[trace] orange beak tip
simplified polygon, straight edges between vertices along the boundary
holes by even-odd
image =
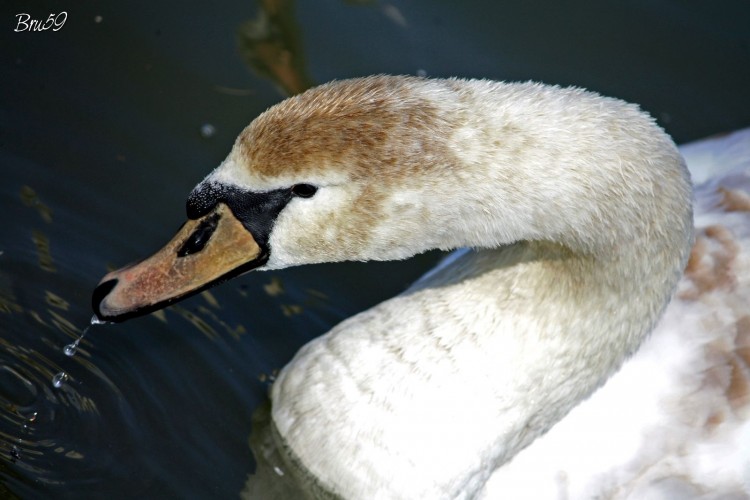
[[[261,265],[267,260],[267,254],[257,243],[252,235],[224,204],[219,203],[213,211],[201,218],[188,221],[165,247],[147,259],[106,274],[92,294],[92,306],[95,314],[100,320],[118,322],[152,312]]]

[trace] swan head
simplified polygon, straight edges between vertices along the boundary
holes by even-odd
[[[411,77],[378,76],[329,83],[288,99],[267,110],[242,131],[225,161],[196,186],[187,199],[187,223],[163,249],[144,261],[106,275],[93,294],[94,312],[103,320],[116,321],[147,313],[246,271],[324,262],[403,259],[427,250],[466,247],[494,248],[524,240],[558,244],[578,254],[619,263],[632,259],[635,267],[620,264],[616,272],[631,273],[634,268],[650,273],[635,261],[668,260],[666,282],[675,283],[687,255],[692,225],[689,176],[672,140],[635,106],[578,89],[564,89],[531,83],[509,84],[479,80],[433,80]],[[644,242],[633,250],[622,242],[636,238]]]
[[[141,262],[107,274],[95,290],[92,301],[95,313],[103,320],[119,321],[153,311],[251,269],[277,269],[300,264],[350,260],[387,260],[403,258],[439,245],[419,235],[429,221],[428,205],[417,201],[433,189],[427,170],[450,166],[450,155],[445,146],[445,128],[433,105],[423,96],[410,91],[411,78],[373,77],[324,85],[276,105],[258,117],[239,136],[226,160],[193,189],[186,202],[188,220],[164,248]]]

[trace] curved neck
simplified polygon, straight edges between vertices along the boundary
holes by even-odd
[[[599,386],[643,340],[667,303],[687,259],[691,235],[690,184],[684,165],[671,140],[634,106],[575,90],[546,88],[528,84],[495,87],[485,84],[467,87],[452,99],[435,100],[454,124],[448,141],[452,156],[431,159],[430,172],[442,172],[438,183],[408,178],[391,194],[387,222],[402,219],[425,221],[419,225],[384,224],[373,229],[385,252],[392,241],[407,241],[412,254],[429,248],[479,247],[483,250],[465,253],[423,279],[404,294],[348,320],[304,347],[273,385],[273,418],[285,447],[327,488],[344,497],[370,497],[377,494],[400,498],[467,497],[479,491],[491,472],[544,432]]]
[[[511,84],[480,82],[422,81],[426,103],[442,119],[439,132],[426,127],[425,138],[410,141],[427,143],[431,134],[439,134],[443,148],[439,154],[420,155],[421,167],[405,175],[398,175],[398,184],[387,184],[385,196],[376,191],[383,179],[373,178],[371,189],[382,197],[379,208],[385,212],[376,224],[370,258],[399,258],[433,248],[450,249],[465,247],[493,248],[521,241],[556,242],[577,253],[605,259],[627,252],[666,252],[677,248],[678,260],[686,258],[686,239],[692,224],[689,175],[672,140],[634,105],[580,90],[541,86],[533,83]],[[407,248],[392,249],[395,241]],[[677,262],[668,267],[682,267]]]

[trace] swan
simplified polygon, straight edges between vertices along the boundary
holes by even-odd
[[[750,494],[750,301],[750,128],[685,145],[680,148],[695,182],[695,241],[686,271],[659,324],[637,352],[597,392],[577,406],[553,428],[495,472],[485,487],[482,498],[661,499],[692,499],[747,498]]]
[[[94,311],[101,320],[120,321],[154,310],[244,272],[331,261],[402,259],[430,249],[473,249],[456,252],[403,293],[346,320],[302,348],[278,376],[271,389],[273,433],[289,467],[316,495],[349,498],[470,498],[481,495],[493,473],[545,433],[596,390],[642,345],[667,306],[687,263],[693,239],[692,188],[685,162],[670,137],[636,106],[577,88],[474,80],[379,76],[328,83],[283,101],[260,115],[240,134],[226,160],[195,187],[187,199],[187,221],[165,248],[143,261],[105,275],[92,296]]]

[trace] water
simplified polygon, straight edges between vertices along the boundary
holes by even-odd
[[[91,318],[90,323],[82,332],[78,338],[73,342],[64,346],[63,351],[64,354],[69,357],[73,357],[78,351],[79,345],[90,329],[94,325],[100,325],[111,324],[111,322],[100,320],[95,314]],[[69,377],[67,373],[62,371],[55,374],[52,379],[52,383],[53,387],[58,388],[62,387]]]
[[[103,325],[112,324],[114,323],[110,322],[104,320],[100,320],[96,315],[92,315],[89,326],[96,325]],[[85,331],[82,333],[81,338],[84,336],[87,331],[88,331],[89,327],[87,327]]]
[[[64,354],[69,357],[74,356],[78,350],[78,347],[80,343],[86,335],[92,326],[97,325],[113,324],[110,322],[104,321],[99,319],[95,314],[91,318],[90,323],[83,331],[79,337],[72,343],[66,345],[63,349]]]
[[[52,379],[52,383],[53,387],[58,388],[62,387],[64,383],[68,380],[69,376],[68,377],[67,373],[61,371],[54,375]]]
[[[213,6],[204,3],[180,4],[188,14],[175,17],[173,5],[140,0],[123,5],[115,3],[71,5],[65,27],[58,32],[20,33],[0,29],[0,207],[0,498],[236,498],[243,489],[268,499],[285,469],[278,462],[257,463],[247,440],[260,450],[253,414],[267,402],[268,385],[301,345],[350,315],[400,291],[438,258],[433,254],[405,262],[311,266],[272,273],[252,273],[156,314],[100,329],[84,338],[79,328],[91,317],[90,293],[106,271],[147,256],[166,242],[184,219],[184,200],[194,185],[224,159],[240,129],[285,93],[328,79],[382,72],[541,80],[585,86],[642,103],[681,141],[750,124],[746,90],[750,85],[746,14],[706,7],[704,12],[678,11],[668,1],[587,12],[535,2],[373,2],[296,2],[266,28],[272,38],[235,40],[239,25],[255,17],[258,4],[244,0]],[[24,2],[2,6],[6,20],[30,9]],[[246,486],[250,472],[266,469],[269,482]],[[58,3],[34,2],[35,14],[60,11]],[[49,382],[59,373],[59,388]]]

